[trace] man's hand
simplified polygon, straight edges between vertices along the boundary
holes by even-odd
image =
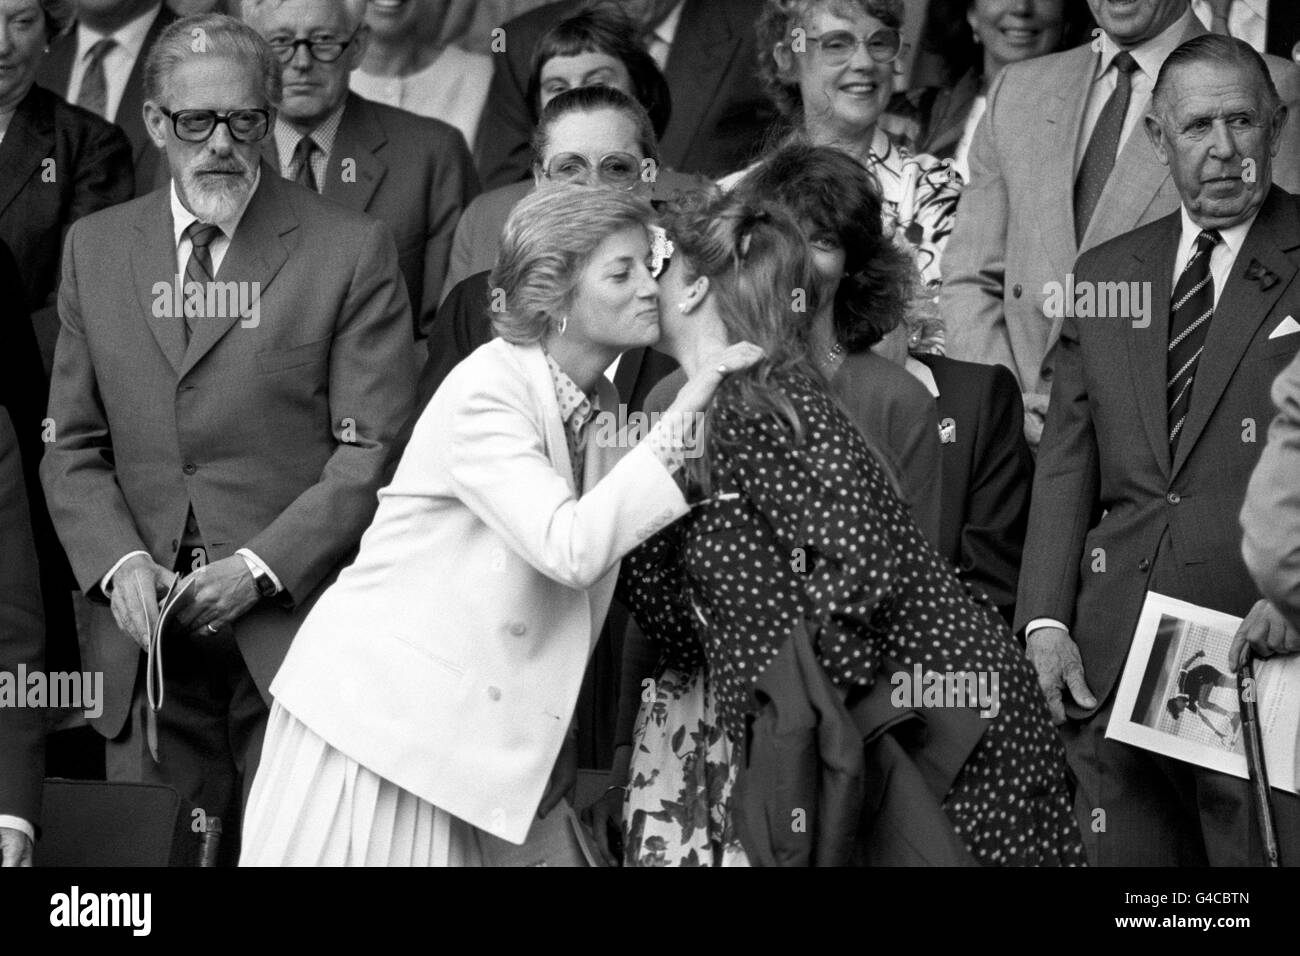
[[[152,626],[159,616],[158,599],[165,595],[175,577],[174,573],[157,564],[146,555],[137,555],[130,558],[114,573],[111,583],[111,608],[118,627],[130,636],[146,652],[150,644]]]
[[[1087,686],[1078,647],[1065,630],[1053,627],[1041,627],[1028,636],[1026,643],[1026,654],[1037,673],[1039,685],[1054,723],[1061,724],[1066,720],[1063,703],[1062,688],[1067,686],[1074,701],[1083,708],[1096,707],[1096,699]]]
[[[33,863],[33,844],[27,834],[19,830],[0,826],[0,867],[31,867]]]
[[[569,733],[557,758],[537,813],[539,819],[543,818],[574,790],[577,779],[577,746],[576,735]]]
[[[196,579],[189,587],[176,612],[178,624],[187,631],[200,634],[210,633],[232,623],[246,613],[258,602],[260,595],[243,556],[233,555],[196,570],[191,576]]]
[[[1258,600],[1239,627],[1228,652],[1228,664],[1234,672],[1240,667],[1247,647],[1258,657],[1265,658],[1278,654],[1291,654],[1300,652],[1300,635],[1268,600]]]
[[[1024,428],[1026,439],[1030,446],[1036,449],[1040,442],[1045,423],[1049,402],[1049,396],[1035,393],[1022,393],[1024,408]]]

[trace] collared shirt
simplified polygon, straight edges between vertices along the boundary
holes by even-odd
[[[127,81],[142,50],[146,35],[161,10],[160,2],[112,33],[102,33],[92,29],[83,22],[78,22],[76,33],[77,41],[72,71],[70,75],[66,99],[72,104],[77,102],[86,72],[88,52],[97,41],[111,36],[117,44],[105,54],[103,60],[106,82],[106,119],[115,121]]]
[[[1158,35],[1128,50],[1139,67],[1131,75],[1131,93],[1122,131],[1119,150],[1123,150],[1125,144],[1148,110],[1152,90],[1160,69],[1166,58],[1180,43],[1185,32],[1193,21],[1190,7],[1177,20]],[[1122,49],[1104,32],[1100,34],[1102,49],[1089,93],[1084,116],[1082,131],[1076,146],[1074,169],[1077,175],[1094,130],[1106,104],[1117,85],[1118,70],[1113,67],[1113,60]]]
[[[197,216],[182,204],[174,180],[169,187],[177,267],[176,275],[184,276],[192,248],[192,242],[184,233],[191,224],[199,220]],[[227,221],[212,223],[221,229],[222,234],[209,245],[214,279],[220,267],[238,225],[260,182],[260,167],[255,172],[254,184],[245,201]]]
[[[0,111],[0,143],[2,143],[13,118],[16,113],[16,108],[8,111]]]
[[[467,51],[450,44],[425,68],[405,76],[372,75],[357,69],[350,74],[349,85],[351,90],[364,98],[446,122],[460,130],[472,152],[493,75],[493,57],[483,53]]]
[[[594,417],[598,409],[595,393],[587,395],[563,370],[548,351],[546,358],[565,431],[566,441],[576,489],[580,495],[583,487],[586,436],[584,430]]]
[[[278,114],[275,123],[274,137],[282,176],[290,179],[296,171],[293,167],[294,152],[305,136],[310,135],[317,148],[312,154],[311,165],[318,192],[323,192],[330,158],[346,104],[346,100],[339,104],[318,126],[307,134],[302,133],[285,120],[282,114]]]
[[[174,238],[176,245],[176,276],[183,276],[192,250],[192,241],[183,232],[199,218],[181,203],[174,180],[170,187],[170,199]],[[239,223],[260,182],[260,168],[255,174],[253,187],[245,201],[227,221],[213,223],[221,228],[223,234],[209,245],[209,250],[214,278],[218,271]],[[254,552],[244,547],[234,552],[243,558],[251,573],[255,574],[260,571],[268,576],[274,584],[278,594],[284,587],[273,571]],[[133,551],[122,556],[100,580],[101,589],[107,596],[112,578],[120,567],[130,558],[136,555],[149,555],[144,551]]]
[[[1237,256],[1258,213],[1258,209],[1249,219],[1232,227],[1218,229],[1222,241],[1216,244],[1211,253],[1210,269],[1214,287],[1214,303],[1216,307]],[[1176,255],[1172,289],[1176,286],[1179,277],[1190,259],[1196,239],[1204,229],[1192,220],[1185,206],[1181,208],[1182,232]]]
[[[655,61],[661,72],[665,70],[681,17],[685,0],[681,0],[664,18],[653,30],[647,40],[646,47],[647,51]]]
[[[1267,39],[1267,23],[1269,8],[1269,0],[1236,0],[1230,6],[1228,14],[1228,27],[1230,36],[1243,40],[1262,55],[1266,51]],[[1211,3],[1207,0],[1192,0],[1192,11],[1207,29],[1211,29],[1212,21]]]

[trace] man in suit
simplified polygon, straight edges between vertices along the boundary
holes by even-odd
[[[1084,253],[1075,267],[1077,283],[1134,283],[1149,290],[1152,307],[1144,316],[1122,308],[1096,317],[1066,317],[1060,337],[1052,399],[1038,459],[1018,600],[1016,630],[1025,630],[1027,654],[1062,733],[1077,785],[1076,809],[1092,864],[1257,865],[1263,860],[1246,781],[1104,738],[1120,675],[1146,593],[1155,592],[1245,618],[1237,639],[1256,644],[1287,623],[1259,593],[1240,557],[1239,510],[1260,446],[1255,434],[1270,417],[1269,385],[1300,349],[1300,281],[1300,199],[1272,184],[1271,168],[1287,117],[1261,57],[1239,40],[1204,34],[1173,50],[1162,67],[1145,127],[1159,159],[1167,164],[1181,200],[1179,210]],[[1300,842],[1300,797],[1273,791],[1280,840],[1285,847]]]
[[[150,49],[176,15],[158,0],[76,0],[77,22],[71,31],[51,41],[36,81],[65,99],[119,125],[131,143],[134,166],[134,195],[140,196],[165,182],[167,172],[146,132],[143,110],[144,94],[144,66]]]
[[[234,859],[240,809],[257,764],[268,713],[270,683],[313,599],[354,550],[376,507],[376,493],[394,438],[411,405],[410,310],[391,232],[381,223],[286,182],[258,158],[280,94],[280,64],[264,39],[229,16],[208,15],[182,19],[165,30],[151,53],[146,112],[151,137],[166,156],[171,186],[79,222],[68,234],[59,302],[62,325],[49,408],[58,430],[40,468],[54,521],[86,596],[112,608],[112,618],[97,608],[85,668],[105,672],[104,708],[95,726],[108,739],[109,779],[169,782],[206,814],[224,820],[223,853]],[[194,576],[165,641],[164,705],[154,721],[143,694],[142,654],[174,571]],[[203,37],[202,52],[193,50],[194,30]]]
[[[1284,0],[1232,0],[1192,0],[1193,11],[1205,27],[1214,32],[1239,38],[1250,44],[1257,52],[1270,54],[1300,62],[1300,18],[1296,17],[1294,5]]]
[[[664,165],[679,171],[717,177],[745,166],[753,157],[764,132],[776,115],[756,77],[755,23],[763,4],[755,0],[637,0],[619,5],[646,27],[646,47],[668,80],[673,112],[661,145]],[[526,179],[529,174],[531,157],[529,144],[533,123],[525,97],[535,43],[547,29],[581,8],[581,0],[561,0],[533,9],[504,25],[505,49],[494,56],[494,74],[477,142],[476,156],[485,187],[489,189]]]
[[[44,671],[44,629],[37,564],[18,440],[7,409],[0,405],[0,673],[8,672],[9,679],[15,679],[20,665],[29,673]],[[0,706],[0,845],[0,866],[30,866],[40,808],[45,760],[45,715],[43,710],[24,706]]]
[[[1004,364],[1014,372],[1024,396],[1027,438],[1037,445],[1054,371],[1050,350],[1059,333],[1062,317],[1053,313],[1051,290],[1064,286],[1078,253],[1168,214],[1179,206],[1174,181],[1139,128],[1161,63],[1179,43],[1206,32],[1184,0],[1088,0],[1101,31],[1088,46],[1007,66],[989,88],[987,110],[975,134],[969,156],[971,173],[943,259],[940,307],[947,329],[947,354],[961,360]],[[1300,124],[1291,123],[1284,131],[1274,179],[1285,188],[1300,191]],[[1269,57],[1269,69],[1285,103],[1294,110],[1300,103],[1300,68]]]
[[[1242,545],[1243,557],[1262,593],[1274,603],[1296,630],[1300,630],[1300,355],[1274,382],[1272,393],[1277,412],[1270,429],[1268,442],[1252,476],[1241,515],[1244,536]],[[1256,647],[1257,652],[1272,649]]]
[[[445,123],[373,102],[348,92],[348,76],[363,56],[368,35],[363,6],[346,0],[245,0],[244,19],[269,41],[283,64],[284,97],[278,110],[273,139],[266,140],[267,157],[285,176],[347,206],[382,220],[394,232],[415,320],[414,336],[427,337],[445,278],[453,234],[464,206],[480,191],[471,156],[460,131]]]

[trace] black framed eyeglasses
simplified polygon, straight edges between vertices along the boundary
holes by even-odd
[[[631,154],[624,152],[615,152],[604,155],[595,165],[594,176],[607,185],[625,189],[632,189],[640,179],[641,161]],[[593,167],[587,157],[577,153],[562,153],[553,157],[544,169],[545,176],[553,181],[568,182],[590,182],[593,174]]]
[[[271,41],[269,45],[282,64],[290,64],[296,56],[297,48],[305,45],[311,58],[322,63],[331,63],[337,61],[348,46],[354,42],[360,31],[359,27],[347,40],[329,40],[321,41],[305,39],[281,40]]]
[[[816,45],[827,64],[833,66],[843,65],[851,59],[859,45],[863,46],[871,59],[878,63],[889,63],[896,59],[904,49],[900,32],[891,28],[881,28],[866,36],[857,36],[846,30],[831,31],[818,36],[806,36],[806,40]]]
[[[191,143],[204,143],[211,137],[219,124],[225,124],[234,140],[245,143],[257,142],[264,138],[269,130],[270,111],[260,108],[238,109],[223,114],[213,110],[201,109],[191,109],[172,111],[159,106],[160,111],[171,120],[174,133],[179,140]]]

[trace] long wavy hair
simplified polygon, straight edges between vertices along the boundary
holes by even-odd
[[[737,184],[736,195],[752,200],[765,196],[787,208],[798,220],[836,237],[845,252],[845,274],[834,295],[833,320],[836,340],[849,353],[866,351],[905,320],[916,290],[916,270],[913,260],[884,233],[880,188],[871,173],[849,155],[833,147],[817,146],[796,139],[776,150]]]
[[[809,322],[800,313],[817,310],[815,274],[802,230],[789,213],[777,205],[743,200],[715,189],[685,194],[667,208],[662,223],[674,245],[674,258],[682,258],[688,283],[703,275],[709,278],[709,292],[730,341],[749,341],[764,349],[765,358],[750,369],[730,375],[714,398],[738,407],[745,416],[771,417],[781,424],[793,445],[803,443],[804,431],[796,411],[778,382],[782,376],[796,372],[825,385],[825,380],[808,355]],[[710,469],[717,452],[728,450],[713,428],[714,411],[709,409],[696,436],[704,454],[687,461],[688,476],[707,494],[711,487]]]

